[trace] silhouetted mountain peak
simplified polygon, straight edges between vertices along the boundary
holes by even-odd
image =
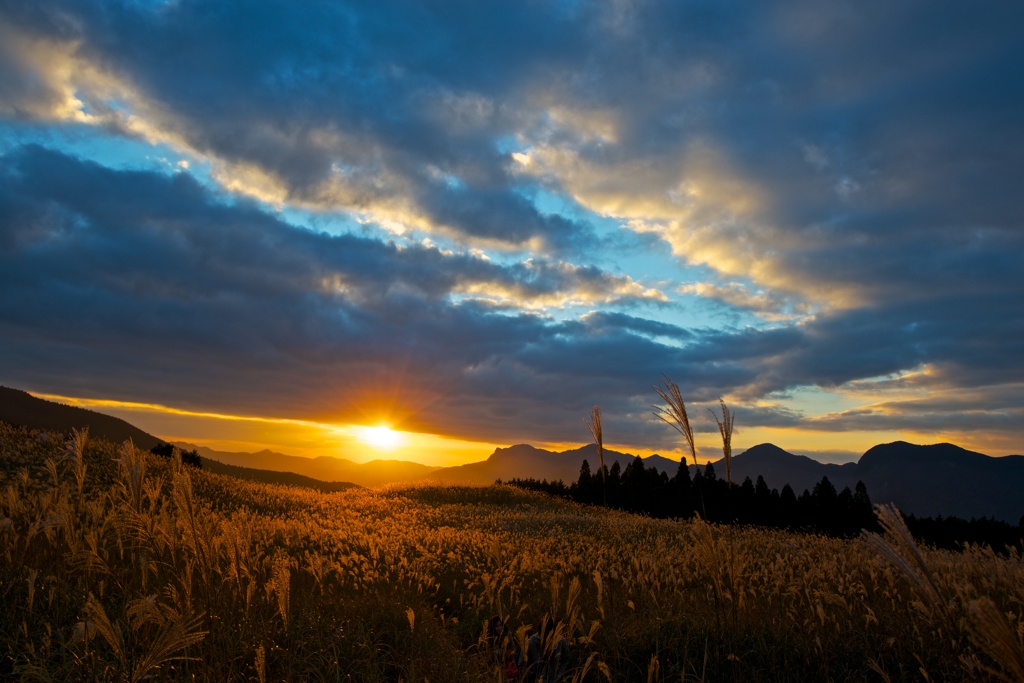
[[[890,443],[876,445],[868,450],[859,461],[860,468],[868,470],[883,467],[920,467],[985,465],[991,462],[992,458],[983,454],[965,449],[950,443],[940,443],[928,445],[919,445],[901,441],[897,441]]]
[[[779,459],[799,457],[771,443],[759,444],[747,449],[736,456],[736,458],[766,460],[773,459]]]
[[[593,456],[597,457],[598,453],[597,445],[594,443],[588,443],[582,446],[564,451],[563,454],[580,455],[586,457]],[[607,449],[604,449],[604,453],[611,452]]]
[[[525,457],[535,457],[540,453],[547,453],[547,451],[543,451],[529,444],[519,444],[503,448],[499,447],[489,456],[488,460],[498,460],[515,459]]]
[[[839,467],[839,465],[827,465],[804,455],[793,454],[771,443],[764,443],[752,447],[733,457],[733,467],[739,465],[745,468],[754,467],[764,467],[768,468],[779,467],[807,469],[811,468],[816,470],[820,468]],[[715,462],[716,469],[721,460]]]

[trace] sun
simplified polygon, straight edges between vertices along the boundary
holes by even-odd
[[[401,439],[401,435],[387,426],[381,425],[374,427],[367,427],[361,428],[361,432],[359,437],[362,442],[379,449],[390,450],[395,448],[400,445]]]

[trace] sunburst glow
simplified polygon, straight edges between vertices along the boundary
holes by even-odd
[[[366,427],[362,428],[359,437],[362,442],[382,450],[391,450],[398,447],[402,441],[401,434],[384,425],[373,427]]]

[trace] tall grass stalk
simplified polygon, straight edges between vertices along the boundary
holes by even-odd
[[[869,531],[863,535],[863,541],[879,555],[897,568],[912,585],[922,601],[922,607],[930,614],[937,612],[944,618],[950,618],[949,606],[941,594],[934,577],[896,505],[889,504],[875,506],[876,516],[884,532],[884,536]]]
[[[603,433],[601,412],[599,406],[595,405],[584,420],[588,427],[597,446],[599,458],[602,483],[602,496],[603,504],[607,507],[606,486],[606,470],[603,458]]]
[[[912,586],[920,599],[920,609],[928,616],[945,625],[949,632],[955,633],[966,627],[968,637],[975,646],[996,662],[997,668],[981,664],[976,657],[961,655],[961,660],[968,671],[978,671],[1010,683],[1024,683],[1024,625],[1015,615],[1016,629],[988,596],[975,597],[975,588],[966,582],[958,586],[953,595],[940,589],[938,580],[912,536],[901,514],[894,504],[876,506],[876,516],[884,531],[884,536],[866,532],[861,539],[880,556],[899,570]]]
[[[654,415],[669,425],[681,434],[696,467],[698,465],[696,455],[694,433],[689,421],[686,406],[678,385],[665,375],[662,375],[663,386],[653,386],[656,392],[666,405],[652,405]]]
[[[685,403],[678,385],[663,373],[662,378],[663,386],[654,386],[654,389],[665,404],[661,406],[652,405],[654,415],[675,429],[683,438],[693,460],[695,469],[698,467],[696,452],[694,433],[690,424]],[[699,489],[701,509],[706,517],[706,509],[704,503],[703,489]],[[685,454],[682,461],[685,462]]]
[[[723,451],[726,467],[726,477],[730,489],[732,485],[731,472],[731,460],[732,454],[731,441],[734,428],[735,416],[727,406],[723,399],[719,399],[722,413],[721,418],[712,410],[709,409],[718,427],[723,443]]]
[[[989,597],[983,597],[968,601],[966,608],[970,619],[969,636],[975,646],[984,651],[998,664],[999,668],[983,667],[984,671],[1010,683],[1024,683],[1024,650],[1018,628],[1017,633],[1004,614]]]
[[[82,496],[86,472],[86,466],[84,460],[84,453],[86,444],[88,440],[88,426],[81,429],[73,429],[65,445],[65,450],[66,458],[71,461],[79,500]]]

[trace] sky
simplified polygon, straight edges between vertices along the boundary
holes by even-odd
[[[482,459],[498,445],[578,446],[591,438],[583,419],[594,404],[602,408],[606,446],[642,454],[682,455],[678,435],[652,415],[656,386],[670,377],[686,399],[702,458],[716,457],[722,447],[711,412],[722,398],[736,415],[735,452],[764,441],[829,462],[851,461],[877,442],[949,442],[996,456],[1024,452],[1024,45],[1024,5],[1009,2],[579,1],[62,0],[0,1],[0,383],[118,415],[159,436],[222,448],[452,464]],[[390,443],[364,430],[383,425],[397,431]]]

